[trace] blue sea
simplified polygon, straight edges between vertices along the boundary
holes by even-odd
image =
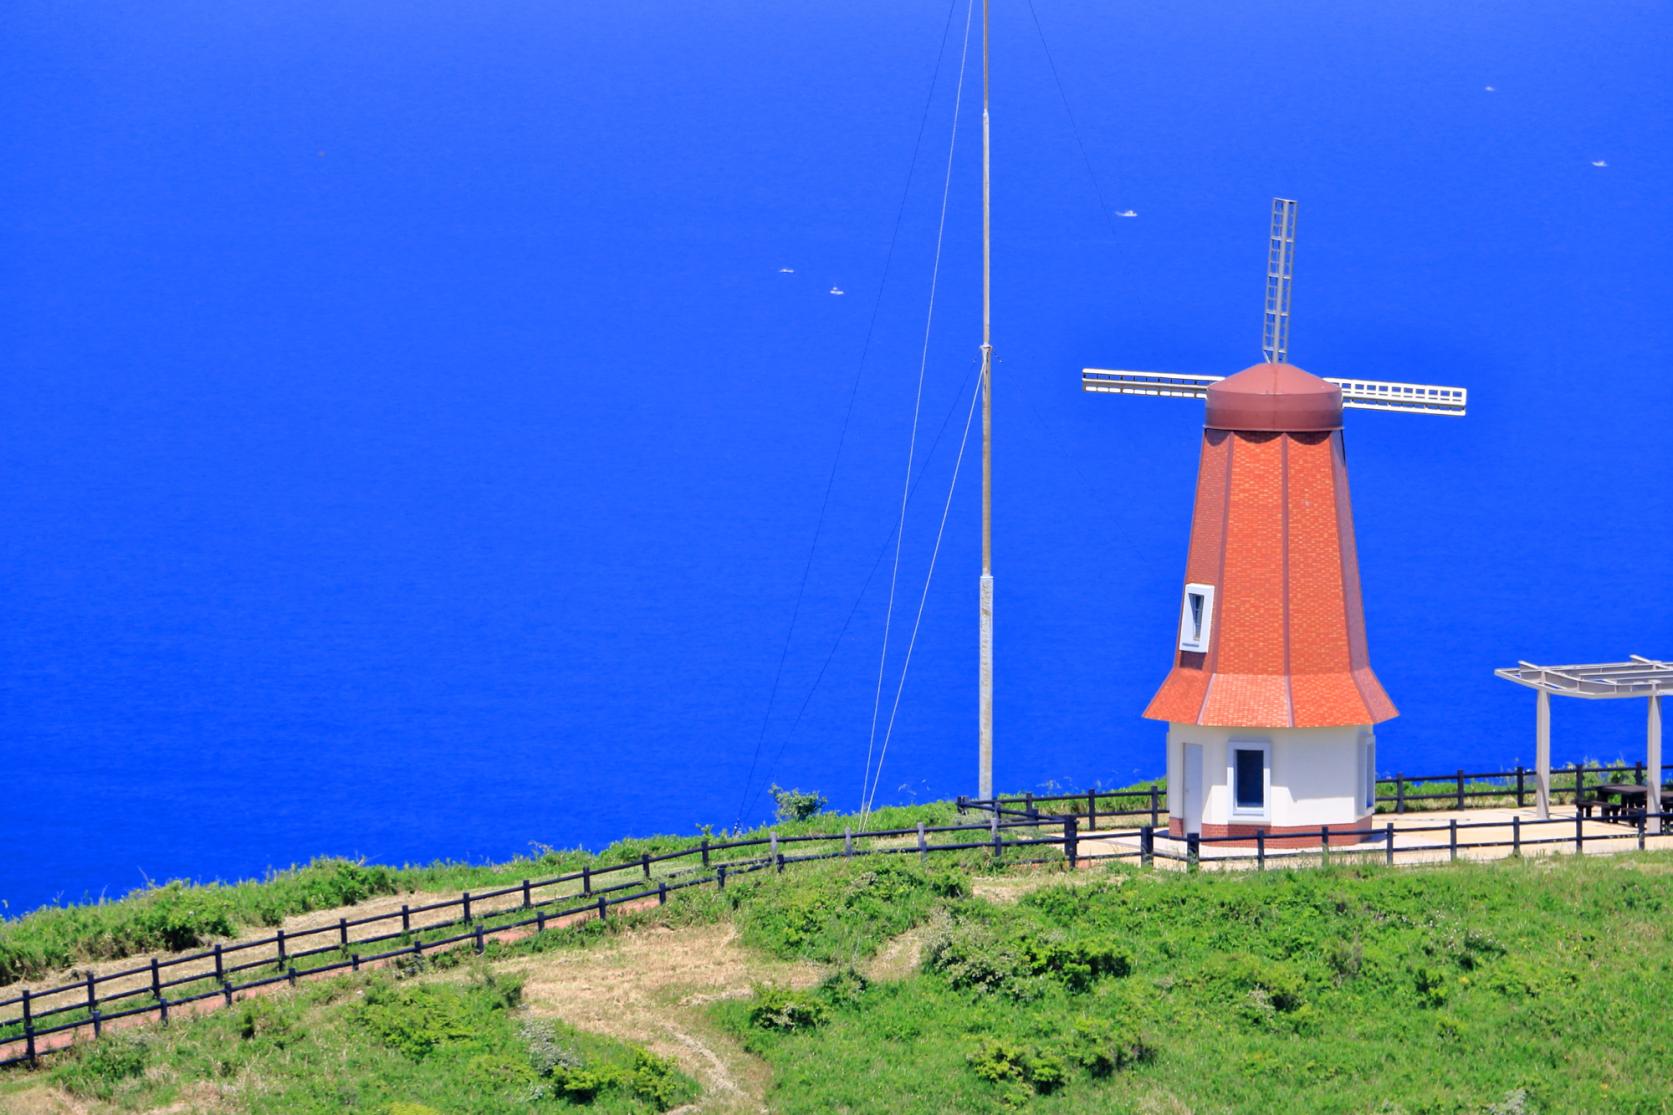
[[[964,425],[979,341],[979,55],[956,90],[967,8],[935,0],[762,3],[232,4],[62,5],[16,0],[0,50],[7,124],[0,167],[0,896],[10,914],[177,877],[236,878],[330,853],[387,862],[488,857],[767,818],[771,782],[858,803],[871,727],[955,96],[961,109],[880,718],[886,722],[921,595],[924,609],[880,778],[879,802],[974,791],[979,459],[968,444],[927,595],[924,582]],[[1420,774],[1531,760],[1534,701],[1495,666],[1672,655],[1673,208],[1673,10],[1668,4],[1223,2],[1156,5],[996,0],[993,18],[994,560],[997,589],[996,782],[1010,790],[1113,785],[1161,772],[1163,728],[1138,716],[1170,662],[1200,435],[1200,403],[1082,395],[1083,365],[1226,374],[1258,361],[1269,198],[1300,199],[1292,358],[1315,373],[1468,386],[1464,420],[1351,411],[1347,436],[1373,665],[1403,714],[1379,732],[1384,767]],[[1643,702],[1564,702],[1554,710],[1556,759],[1643,757]]]

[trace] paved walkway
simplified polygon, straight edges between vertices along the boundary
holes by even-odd
[[[1549,821],[1540,822],[1535,807],[1487,808],[1374,815],[1370,827],[1380,831],[1376,839],[1356,845],[1331,847],[1328,860],[1390,862],[1388,831],[1392,831],[1393,863],[1400,866],[1461,860],[1495,860],[1515,855],[1554,854],[1613,854],[1641,849],[1673,850],[1673,834],[1646,835],[1642,841],[1635,825],[1578,817],[1573,806],[1554,806]],[[1203,866],[1223,869],[1259,868],[1254,847],[1203,841],[1198,858]],[[1139,851],[1139,837],[1130,834],[1103,836],[1098,832],[1081,832],[1080,856],[1087,859]],[[1295,849],[1269,847],[1266,851],[1267,865],[1296,866],[1319,863],[1324,857],[1319,848]],[[1157,866],[1182,868],[1185,864],[1162,856],[1185,856],[1185,840],[1156,832]],[[1454,821],[1458,848],[1452,850]]]

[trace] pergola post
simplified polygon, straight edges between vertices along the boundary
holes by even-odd
[[[1542,688],[1536,691],[1536,793],[1537,815],[1540,820],[1548,820],[1550,815],[1550,694]]]
[[[1662,820],[1654,814],[1661,813],[1660,794],[1662,779],[1662,731],[1659,695],[1651,694],[1648,699],[1647,764],[1649,771],[1646,788],[1646,832],[1651,835],[1660,834],[1663,830]]]

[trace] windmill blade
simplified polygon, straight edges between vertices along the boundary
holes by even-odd
[[[1467,388],[1386,381],[1322,377],[1342,389],[1344,408],[1461,416],[1467,412]],[[1206,398],[1208,387],[1226,377],[1219,376],[1086,368],[1081,373],[1084,392],[1183,398]]]
[[[1467,388],[1383,381],[1326,377],[1328,381],[1342,387],[1344,408],[1381,410],[1397,412],[1434,414],[1448,416],[1464,416],[1467,410]]]
[[[1083,372],[1082,386],[1084,392],[1186,398],[1204,398],[1210,385],[1226,377],[1085,368]]]
[[[1287,363],[1296,220],[1298,203],[1293,199],[1273,198],[1272,209],[1262,349],[1268,363]]]

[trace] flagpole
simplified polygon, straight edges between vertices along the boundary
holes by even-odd
[[[983,88],[982,93],[982,295],[983,303],[980,386],[982,394],[982,564],[980,584],[979,771],[978,798],[992,799],[993,655],[993,581],[991,565],[991,370],[992,366],[990,254],[991,244],[989,82],[989,0],[983,0],[982,49]]]

